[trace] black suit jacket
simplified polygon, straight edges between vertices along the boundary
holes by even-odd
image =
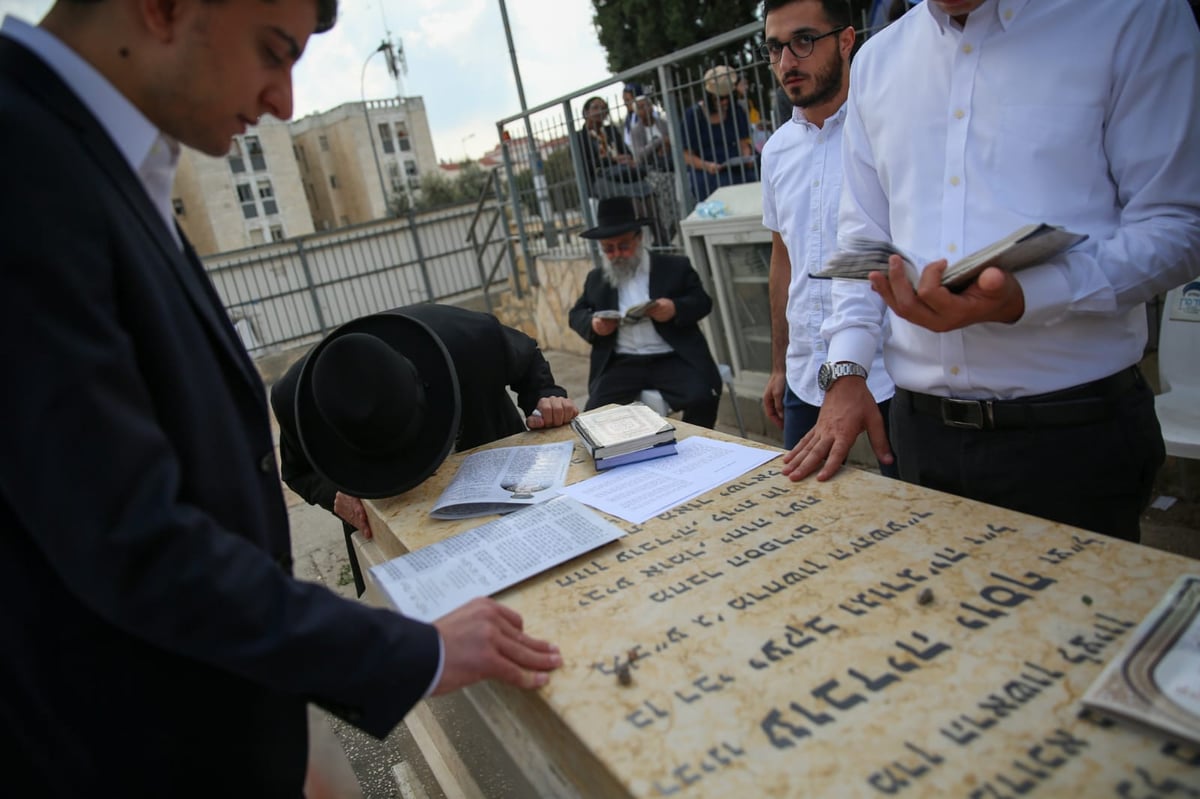
[[[651,253],[650,258],[649,293],[651,299],[668,298],[675,302],[676,316],[666,323],[653,322],[656,330],[671,347],[719,394],[721,384],[720,376],[698,322],[711,312],[712,302],[687,257]],[[576,332],[592,345],[589,374],[589,392],[594,394],[616,346],[617,335],[599,336],[591,329],[592,315],[598,310],[618,310],[618,291],[606,281],[600,268],[593,268],[586,277],[583,292],[569,314],[569,323]]]
[[[0,147],[8,154],[0,200],[0,360],[8,387],[0,395],[0,619],[0,748],[5,752],[6,778],[46,796],[300,796],[306,761],[306,701],[317,701],[382,737],[427,689],[436,668],[439,646],[434,628],[353,602],[290,576],[290,543],[262,385],[197,259],[186,258],[108,134],[55,74],[22,46],[0,37]]]
[[[524,431],[525,421],[542,397],[567,396],[567,391],[555,384],[552,373],[535,340],[518,330],[502,325],[494,316],[445,305],[424,304],[399,308],[392,311],[422,321],[441,339],[452,359],[459,383],[461,402],[461,420],[456,449],[464,450]],[[289,487],[311,504],[319,505],[332,512],[337,489],[316,472],[300,446],[295,418],[295,393],[304,358],[291,366],[271,389],[271,401],[280,429],[280,456],[282,477]],[[511,387],[525,416],[515,409],[507,390]]]

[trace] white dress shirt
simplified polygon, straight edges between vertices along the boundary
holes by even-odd
[[[888,239],[925,263],[944,257],[952,262],[1033,221],[1060,225],[1091,237],[1071,252],[1016,274],[1025,298],[1025,314],[1016,324],[978,324],[948,333],[936,334],[888,314],[892,330],[884,348],[888,370],[898,385],[914,391],[966,398],[1010,398],[1056,390],[1104,377],[1140,361],[1147,338],[1144,302],[1200,273],[1200,35],[1184,0],[1130,2],[987,0],[960,27],[928,1],[870,39],[854,60],[847,110],[839,235]],[[863,362],[878,341],[884,305],[864,282],[834,281],[835,312],[826,323],[831,359]]]
[[[787,248],[791,269],[786,306],[788,337],[786,356],[786,378],[789,389],[803,402],[820,407],[825,395],[817,386],[817,370],[827,359],[827,345],[821,334],[821,325],[832,310],[832,281],[809,278],[809,273],[819,271],[835,250],[838,205],[842,184],[841,146],[845,115],[845,104],[819,127],[809,122],[799,107],[794,109],[791,122],[780,126],[767,142],[762,151],[763,226],[780,234]],[[884,367],[881,347],[877,347],[873,356],[857,363],[868,368],[868,386],[878,403],[893,396],[894,386]]]
[[[663,339],[648,315],[635,322],[621,321],[618,326],[615,352],[628,355],[653,355],[674,352],[673,348]],[[618,286],[618,310],[623,315],[632,307],[647,302],[651,299],[649,291],[650,258],[648,250],[643,247],[639,264],[634,274]]]
[[[155,207],[163,218],[170,234],[182,249],[173,214],[171,193],[180,151],[179,143],[158,130],[133,104],[90,64],[52,34],[41,28],[32,26],[12,16],[5,16],[0,34],[21,44],[44,61],[77,96],[82,104],[93,114],[137,175]]]

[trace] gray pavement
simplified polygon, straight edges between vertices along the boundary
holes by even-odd
[[[330,730],[345,752],[358,785],[346,783],[333,795],[371,799],[437,799],[443,796],[403,723],[381,741],[319,710],[315,714],[317,739],[329,741]],[[321,508],[311,506],[284,487],[291,523],[296,576],[322,584],[342,595],[353,598],[355,593],[340,523]],[[1200,463],[1170,460],[1160,474],[1157,496],[1176,499],[1166,510],[1149,509],[1143,518],[1143,544],[1200,559]],[[511,763],[498,752],[473,751],[465,755],[488,798],[502,799],[527,795]],[[587,358],[566,352],[545,351],[556,378],[581,408],[586,401]],[[432,699],[433,713],[445,722],[450,738],[468,739],[469,731],[455,728],[457,697]],[[407,780],[396,780],[394,768],[402,763]],[[1153,362],[1143,365],[1152,381],[1157,380]],[[736,435],[737,430],[719,424],[718,429]],[[758,440],[778,445],[780,441],[754,436]],[[873,469],[873,463],[857,463],[858,468]]]

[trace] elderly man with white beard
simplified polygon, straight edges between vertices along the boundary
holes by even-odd
[[[570,326],[592,345],[587,410],[611,403],[624,404],[635,401],[643,390],[657,389],[671,408],[681,410],[685,422],[712,428],[716,420],[722,380],[698,324],[712,309],[712,301],[686,257],[650,253],[644,246],[644,229],[648,222],[637,218],[630,199],[619,197],[600,201],[597,226],[579,235],[599,241],[605,262],[588,274],[582,294],[569,314]]]

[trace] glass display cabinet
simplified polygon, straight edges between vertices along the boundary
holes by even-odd
[[[748,431],[775,437],[780,433],[761,413],[761,399],[771,367],[770,313],[768,283],[772,232],[762,226],[761,183],[754,183],[720,188],[681,223],[686,252],[714,301],[714,312],[702,323],[717,363],[727,363],[732,367],[735,388]],[[708,217],[702,214],[719,202],[724,215]]]

